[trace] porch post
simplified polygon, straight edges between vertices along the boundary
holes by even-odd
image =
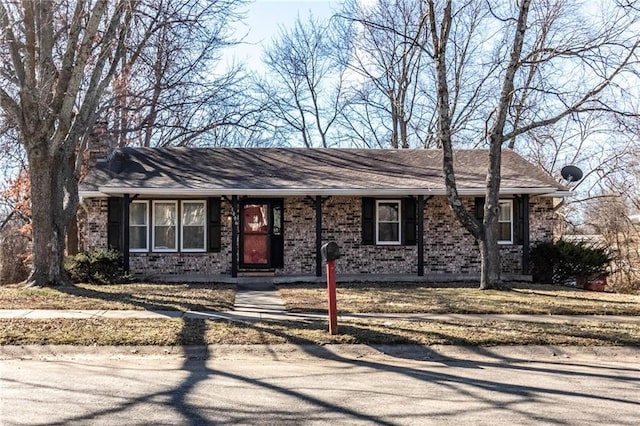
[[[523,275],[529,274],[530,262],[530,221],[529,198],[529,194],[523,194],[521,202],[522,214],[522,234],[523,232],[522,239],[523,246],[522,261],[522,271]]]
[[[239,217],[238,206],[238,199],[237,195],[233,195],[231,200],[232,218],[232,243],[231,252],[232,260],[231,258],[232,268],[232,278],[237,278],[238,274],[238,265],[237,261],[238,251],[238,221]]]
[[[316,263],[316,276],[321,278],[322,274],[322,256],[321,252],[322,242],[322,196],[317,195],[315,199],[315,217],[316,221],[315,228]]]
[[[122,216],[121,220],[122,226],[122,230],[121,237],[122,235],[121,246],[123,258],[123,272],[126,276],[130,271],[130,257],[129,253],[130,249],[130,245],[129,241],[130,237],[129,232],[129,217],[130,205],[131,199],[129,194],[124,194],[122,208]]]
[[[418,276],[424,276],[424,210],[425,204],[423,195],[418,195],[417,206],[418,211],[417,214],[417,234],[417,248]]]

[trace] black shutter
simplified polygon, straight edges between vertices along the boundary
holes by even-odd
[[[406,198],[402,200],[402,244],[411,246],[417,244],[416,234],[417,222],[416,201],[412,198]]]
[[[484,216],[484,208],[485,198],[483,197],[476,197],[475,200],[475,218],[479,220],[480,221],[482,221]]]
[[[523,204],[519,196],[513,199],[513,230],[514,234],[513,238],[514,244],[521,245],[523,244],[523,221],[524,217],[523,212]]]
[[[221,252],[221,202],[220,198],[208,198],[208,252]]]
[[[108,198],[108,212],[107,235],[107,239],[108,249],[122,251],[121,241],[122,242],[122,198]]]
[[[375,245],[375,201],[373,198],[363,197],[362,200],[362,245]]]
[[[272,217],[272,228],[273,226],[271,237],[271,266],[274,268],[284,268],[284,200],[279,199],[271,201]],[[275,213],[274,213],[279,211],[279,219]]]

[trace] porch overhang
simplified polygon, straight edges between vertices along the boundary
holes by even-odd
[[[128,194],[136,194],[140,196],[175,197],[210,197],[230,195],[258,197],[314,196],[400,197],[409,195],[438,196],[443,196],[447,195],[445,188],[304,188],[205,188],[171,187],[158,188],[152,187],[120,187],[102,186],[97,190],[79,191],[79,195],[83,198],[94,198],[115,196],[119,197]],[[518,195],[525,194],[559,198],[570,196],[570,191],[562,191],[552,187],[507,187],[500,190],[500,195]],[[485,196],[485,188],[459,188],[458,193],[462,196]]]

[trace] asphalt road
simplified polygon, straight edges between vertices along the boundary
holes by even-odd
[[[155,425],[166,424],[298,424],[515,425],[540,424],[563,425],[636,425],[640,423],[640,348],[570,348],[526,347],[493,348],[324,346],[320,347],[281,346],[211,346],[207,348],[150,348],[0,347],[0,425],[45,424]]]

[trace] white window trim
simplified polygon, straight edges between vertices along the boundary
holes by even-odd
[[[505,245],[513,244],[514,240],[514,217],[513,204],[513,200],[499,200],[499,205],[508,204],[510,211],[510,230],[511,240],[498,240],[498,244]],[[506,223],[506,221],[500,221],[498,216],[498,224],[502,223]]]
[[[401,210],[402,206],[401,200],[391,199],[380,199],[376,200],[375,209],[375,231],[376,245],[402,245],[402,212]],[[386,204],[391,203],[398,203],[398,241],[380,241],[379,236],[379,207],[380,203]],[[394,222],[382,222],[385,223],[396,223]]]
[[[172,252],[170,253],[178,252],[178,238],[180,213],[178,209],[178,200],[153,200],[152,213],[152,251],[155,252]],[[159,203],[162,204],[174,204],[176,213],[176,218],[174,244],[175,248],[172,249],[168,248],[156,248],[156,224],[155,205]]]
[[[208,220],[207,211],[207,204],[206,200],[181,200],[180,204],[181,204],[179,223],[180,223],[180,252],[207,252],[207,218]],[[183,216],[184,208],[184,204],[202,204],[204,208],[203,235],[203,244],[202,248],[184,248],[184,220]]]
[[[136,253],[145,253],[149,251],[149,229],[150,223],[149,225],[150,220],[149,201],[147,200],[135,200],[130,203],[133,204],[145,204],[146,206],[145,225],[146,231],[145,248],[129,248],[129,252]],[[129,217],[129,228],[134,227],[142,227],[142,225],[131,225]]]

